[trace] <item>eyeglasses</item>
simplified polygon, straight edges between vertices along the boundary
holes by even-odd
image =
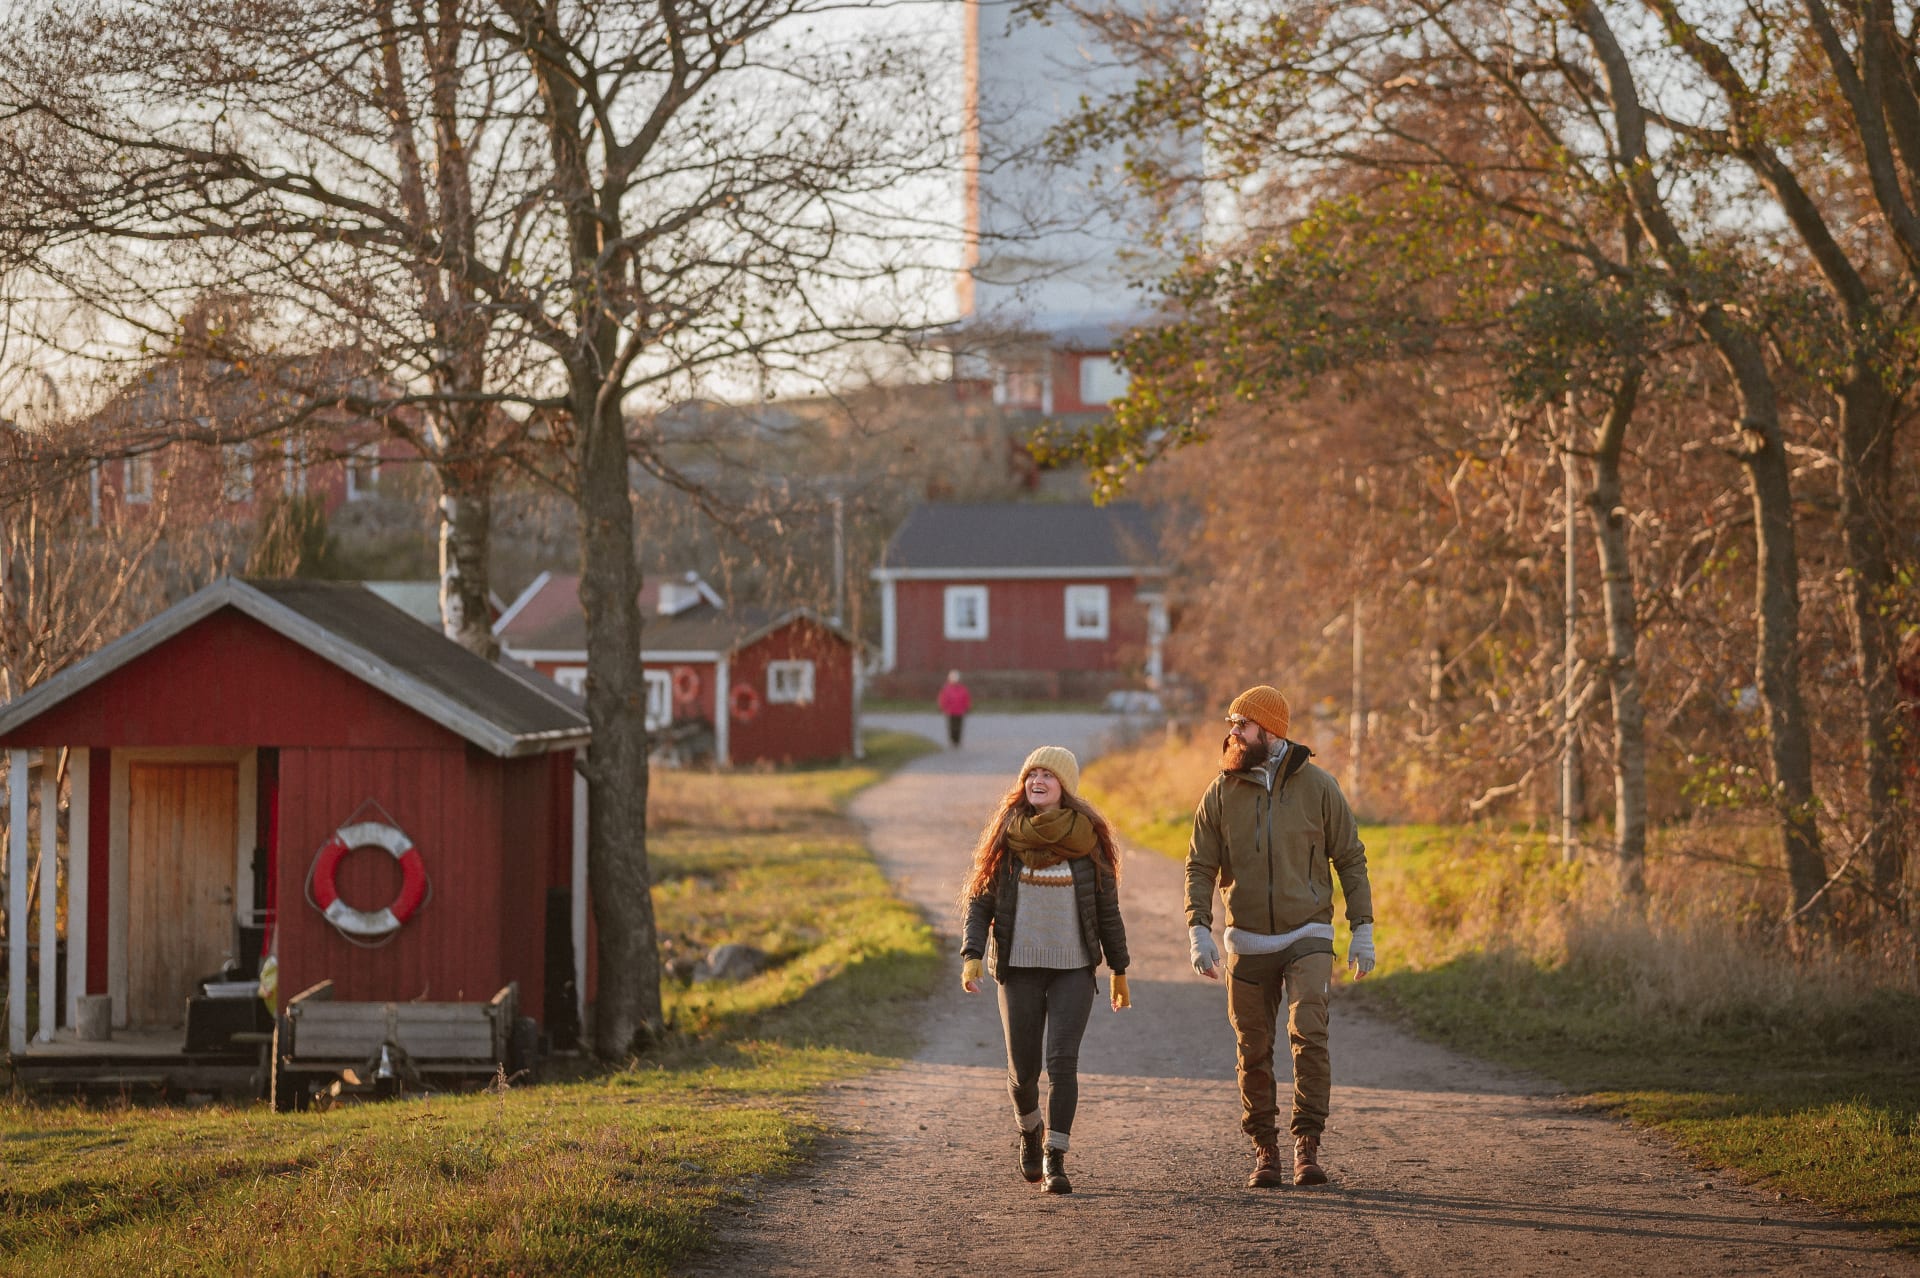
[[[1225,717],[1225,722],[1231,727],[1239,727],[1251,722],[1246,716],[1237,714],[1230,714]]]

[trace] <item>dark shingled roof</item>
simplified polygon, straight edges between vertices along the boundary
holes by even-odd
[[[244,583],[404,675],[430,688],[519,739],[586,729],[584,714],[563,703],[567,695],[554,684],[551,693],[529,682],[520,672],[488,661],[419,623],[410,614],[356,583],[303,580],[248,580]]]
[[[1102,507],[1076,504],[934,504],[915,507],[890,542],[882,560],[881,573],[960,570],[1127,569],[1151,570],[1158,567],[1158,535],[1149,511],[1135,503],[1119,502]]]
[[[660,652],[731,652],[739,642],[771,623],[775,615],[763,609],[745,606],[723,610],[704,603],[671,617],[648,617],[643,620],[642,655]]]

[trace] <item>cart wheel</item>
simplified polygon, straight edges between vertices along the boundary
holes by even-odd
[[[274,1112],[284,1113],[305,1109],[305,1083],[289,1070],[281,1052],[281,1044],[288,1039],[286,1022],[283,1016],[277,1017],[272,1042],[267,1045],[266,1078],[268,1099]]]
[[[539,1027],[537,1021],[529,1017],[519,1017],[514,1020],[511,1028],[505,1065],[508,1077],[520,1085],[535,1081],[539,1062]]]

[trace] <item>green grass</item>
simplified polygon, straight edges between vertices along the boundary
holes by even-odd
[[[1618,909],[1603,871],[1589,863],[1563,864],[1543,834],[1483,827],[1365,826],[1380,965],[1365,983],[1344,982],[1341,996],[1461,1051],[1523,1069],[1563,1086],[1585,1102],[1661,1132],[1708,1165],[1885,1228],[1908,1247],[1920,1247],[1920,979],[1900,943],[1793,954],[1777,940],[1777,907],[1755,897],[1755,879],[1655,845],[1648,871],[1654,902],[1645,916]],[[1211,773],[1211,746],[1204,742],[1182,747],[1150,746],[1094,762],[1082,784],[1132,843],[1178,859],[1185,855],[1192,806]]]
[[[931,987],[939,964],[931,931],[892,894],[839,808],[850,795],[921,749],[915,738],[882,737],[863,767],[738,775],[655,774],[654,804],[668,814],[651,842],[661,934],[689,951],[732,940],[760,945],[774,960],[767,972],[737,985],[664,985],[672,1030],[659,1053],[624,1069],[507,1092],[348,1105],[322,1113],[275,1115],[260,1106],[177,1109],[0,1101],[0,1269],[7,1273],[126,1274],[665,1273],[702,1245],[708,1210],[793,1165],[819,1131],[813,1096],[823,1083],[893,1062],[915,1045],[902,1010]]]

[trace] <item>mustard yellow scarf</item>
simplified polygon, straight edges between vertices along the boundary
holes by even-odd
[[[1063,806],[1050,811],[1025,814],[1014,813],[1009,819],[1005,835],[1007,845],[1027,868],[1044,869],[1065,861],[1084,857],[1095,851],[1098,841],[1092,822],[1083,814]]]

